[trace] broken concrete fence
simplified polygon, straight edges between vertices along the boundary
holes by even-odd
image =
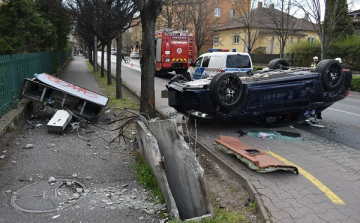
[[[212,214],[212,208],[208,196],[207,190],[204,181],[204,171],[200,165],[193,151],[188,146],[181,135],[177,131],[177,126],[175,120],[156,120],[148,122],[148,126],[145,126],[142,122],[138,122],[137,129],[137,139],[141,156],[145,159],[155,173],[158,183],[164,195],[166,204],[169,212],[172,217],[176,217],[177,213],[182,220],[200,217],[205,215]]]
[[[175,218],[179,218],[179,213],[174,200],[171,193],[164,169],[161,166],[162,159],[156,138],[152,135],[149,129],[145,126],[143,122],[139,121],[137,123],[137,136],[136,136],[139,147],[139,152],[142,157],[150,166],[157,179],[157,182],[162,191],[168,211],[171,216]]]

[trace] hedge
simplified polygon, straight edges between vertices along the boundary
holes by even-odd
[[[350,37],[347,37],[331,46],[326,53],[326,58],[334,58],[338,57],[342,58],[342,62],[344,63],[346,67],[354,71],[360,71],[360,36],[354,36]],[[308,66],[311,64],[313,56],[318,56],[320,59],[321,51],[320,42],[311,42],[313,43],[305,42],[299,42],[301,43],[296,43],[289,46],[285,59],[289,60],[293,66]]]

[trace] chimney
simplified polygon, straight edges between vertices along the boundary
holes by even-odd
[[[258,2],[258,8],[262,8],[262,2]]]
[[[307,20],[309,20],[309,13],[305,13],[304,19]]]
[[[273,3],[269,5],[269,9],[272,10],[274,10],[274,4]]]

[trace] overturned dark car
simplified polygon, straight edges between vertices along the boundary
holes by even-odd
[[[228,72],[224,71],[212,76],[195,80],[190,80],[176,75],[166,86],[169,105],[178,111],[192,118],[212,121],[228,119],[247,120],[273,125],[282,125],[304,121],[310,117],[318,115],[324,110],[336,102],[343,99],[348,96],[352,78],[351,70],[346,69],[338,61],[331,59],[323,59],[315,68],[305,67],[290,67],[288,62],[283,59],[275,59],[269,62],[268,68],[257,72]]]

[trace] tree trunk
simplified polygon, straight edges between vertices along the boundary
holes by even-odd
[[[98,68],[97,59],[97,36],[94,36],[94,56],[93,60],[94,62],[93,64],[94,72],[97,72],[97,66]]]
[[[161,11],[163,2],[162,0],[149,0],[145,1],[141,0],[132,0],[137,5],[138,9],[139,7],[142,26],[142,56],[140,61],[141,65],[141,85],[140,108],[140,112],[148,114],[150,118],[156,118],[155,99],[154,81],[155,69],[155,40],[154,42],[155,34],[155,22]]]
[[[148,114],[152,118],[156,117],[155,102],[154,78],[155,72],[155,45],[154,41],[155,29],[155,21],[152,19],[142,19],[142,37],[143,42],[142,44],[143,48],[142,51],[144,56],[141,57],[141,88],[140,107],[140,111]],[[140,16],[145,17],[143,14]]]
[[[121,67],[122,60],[121,56],[122,50],[122,33],[118,31],[116,39],[117,43],[117,47],[116,64],[116,99],[122,99],[122,86],[121,69],[122,65]]]
[[[107,45],[103,42],[101,42],[102,48],[103,49],[101,55],[101,77],[104,77],[104,69],[105,71],[104,66],[104,58],[105,52],[104,54],[105,45]]]
[[[93,58],[92,60],[93,56],[93,52],[92,48],[93,50],[93,45],[92,44],[88,44],[88,55],[87,55],[89,59],[90,64],[93,64]]]
[[[107,85],[111,85],[112,83],[111,69],[111,50],[110,51],[108,50],[107,51]],[[107,44],[107,49],[110,49],[111,49],[111,41],[108,41]]]

